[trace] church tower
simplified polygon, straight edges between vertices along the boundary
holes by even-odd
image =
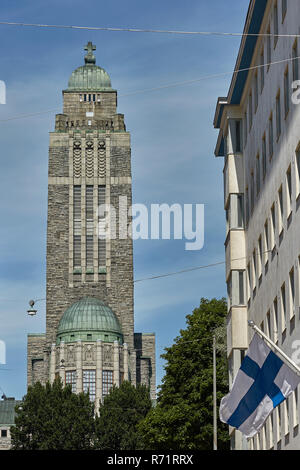
[[[86,47],[85,64],[72,72],[67,89],[63,91],[63,113],[56,115],[55,130],[50,133],[48,185],[47,262],[46,311],[46,334],[28,334],[28,385],[38,381],[43,383],[59,375],[64,383],[70,383],[74,392],[89,391],[91,400],[101,401],[113,384],[119,385],[123,380],[130,380],[133,384],[142,383],[150,386],[151,398],[155,399],[155,334],[134,333],[133,250],[131,237],[125,235],[129,228],[127,213],[132,201],[130,133],[125,130],[124,115],[117,113],[117,91],[112,88],[110,77],[104,69],[96,65],[94,53],[96,48],[90,41]],[[97,209],[113,207],[114,220],[103,210]],[[108,227],[115,236],[105,236]]]

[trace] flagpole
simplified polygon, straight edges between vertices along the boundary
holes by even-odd
[[[214,335],[213,338],[213,450],[217,450],[217,408],[216,389],[216,339]]]
[[[249,326],[261,336],[278,352],[297,372],[300,376],[300,367],[285,354],[282,350],[282,349],[277,346],[263,331],[259,329],[255,323],[251,320],[248,321]]]

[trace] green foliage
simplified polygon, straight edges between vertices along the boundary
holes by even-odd
[[[70,385],[64,388],[60,379],[56,379],[53,384],[48,383],[43,387],[39,382],[28,388],[27,396],[25,395],[21,404],[16,407],[16,413],[15,426],[11,428],[12,440],[12,448],[16,450],[79,450],[90,449],[93,441],[94,425],[94,406],[90,401],[88,395],[82,393],[77,395],[72,393]]]
[[[149,390],[146,386],[142,385],[135,387],[125,380],[119,388],[113,387],[105,398],[103,404],[101,404],[99,411],[100,416],[96,418],[96,433],[95,446],[97,449],[118,450],[135,450],[141,448],[141,443],[140,436],[137,430],[137,425],[147,414],[152,407]]]
[[[199,308],[194,309],[193,314],[187,316],[187,328],[181,331],[173,346],[166,349],[166,353],[161,356],[166,360],[165,373],[158,397],[158,404],[139,425],[139,430],[142,436],[145,448],[152,450],[178,450],[182,449],[205,450],[212,449],[213,425],[213,399],[212,395],[213,383],[212,356],[212,338],[215,332],[218,340],[217,357],[217,396],[218,402],[228,391],[228,379],[226,354],[224,354],[225,332],[224,326],[227,310],[225,298],[220,300],[215,299],[209,300],[202,298]],[[228,428],[219,422],[218,429],[218,449],[228,449],[229,445]]]

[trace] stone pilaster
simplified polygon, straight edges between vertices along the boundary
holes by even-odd
[[[50,360],[50,372],[49,377],[50,383],[53,383],[55,379],[55,375],[56,357],[56,346],[54,342],[51,347]]]
[[[78,393],[82,392],[83,388],[82,377],[82,344],[81,340],[78,340],[76,346],[76,378],[77,376],[76,383],[76,389],[77,393]]]
[[[101,340],[97,340],[96,347],[96,411],[98,411],[98,408],[102,400],[102,374],[103,368],[102,364],[103,352],[103,345]]]
[[[114,367],[113,365],[114,372],[113,374],[114,378],[114,384],[117,386],[119,386],[120,378],[120,373],[119,354],[119,345],[118,341],[114,341],[113,352],[114,361],[113,359]]]

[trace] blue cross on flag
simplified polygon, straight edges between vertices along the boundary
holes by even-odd
[[[300,382],[300,377],[275,354],[256,333],[251,342],[247,353],[234,381],[231,392],[221,400],[220,409],[220,420],[225,423],[240,430],[247,438],[251,438],[261,429],[272,410],[288,397],[295,389]]]

